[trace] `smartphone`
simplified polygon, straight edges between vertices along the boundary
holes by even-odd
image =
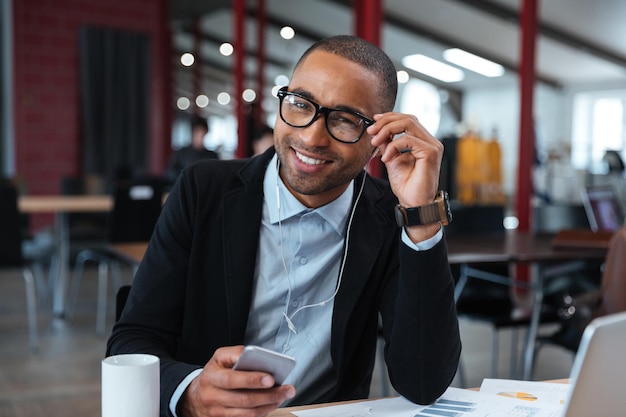
[[[274,378],[276,384],[281,385],[292,370],[296,363],[295,359],[289,356],[267,349],[253,345],[247,345],[244,349],[243,353],[235,364],[232,369],[246,371],[259,371],[271,374]]]

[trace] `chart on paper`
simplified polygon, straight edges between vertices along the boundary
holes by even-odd
[[[471,402],[440,399],[432,405],[425,408],[412,417],[435,417],[439,416],[444,417],[461,417],[475,415],[475,411],[479,411],[480,405],[477,403]],[[510,409],[503,417],[537,417],[541,410],[539,407],[535,407],[518,405]]]

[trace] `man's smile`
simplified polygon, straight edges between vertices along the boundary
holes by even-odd
[[[327,161],[326,161],[309,157],[302,154],[294,149],[295,154],[298,159],[302,162],[309,165],[321,165],[329,162]]]

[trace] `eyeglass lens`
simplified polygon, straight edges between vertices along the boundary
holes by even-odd
[[[319,113],[325,113],[326,119],[325,121],[326,127],[331,136],[338,141],[352,143],[358,141],[365,130],[366,126],[365,121],[359,116],[350,112],[339,110],[331,110],[321,107],[312,101],[289,92],[283,92],[283,96],[280,110],[281,116],[285,122],[294,127],[307,127],[313,122]]]

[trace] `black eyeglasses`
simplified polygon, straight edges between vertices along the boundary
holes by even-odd
[[[374,120],[368,118],[358,113],[347,110],[334,108],[326,108],[297,93],[287,91],[287,87],[283,87],[277,92],[280,102],[279,113],[282,120],[290,126],[297,128],[304,128],[310,126],[317,118],[319,114],[325,115],[325,125],[328,132],[332,138],[340,142],[347,143],[357,143],[369,125],[374,124]]]

